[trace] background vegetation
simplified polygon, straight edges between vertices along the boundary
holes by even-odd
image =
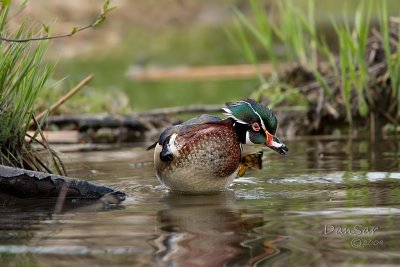
[[[122,0],[111,3],[118,8],[111,13],[105,24],[95,30],[70,39],[54,41],[51,46],[49,60],[59,61],[55,74],[56,79],[66,78],[57,90],[65,91],[89,73],[95,73],[95,78],[91,84],[91,90],[86,89],[63,107],[65,112],[93,111],[97,112],[105,107],[113,112],[124,112],[128,110],[147,110],[152,108],[200,103],[213,104],[221,104],[226,101],[248,96],[250,92],[258,88],[260,83],[258,78],[243,80],[169,81],[146,82],[134,81],[126,74],[132,66],[142,68],[210,65],[247,63],[247,59],[238,47],[230,41],[224,32],[235,30],[233,7],[235,7],[250,19],[255,16],[248,1],[233,0],[215,1],[168,1],[164,4],[157,1],[134,1]],[[51,24],[57,16],[57,22],[53,28],[53,32],[60,32],[73,26],[84,24],[97,14],[98,0],[78,1],[73,0],[63,5],[47,0],[37,0],[35,5],[30,4],[24,16],[28,14],[31,19],[43,23]],[[330,37],[334,34],[334,29],[327,26],[331,19],[354,18],[355,11],[358,7],[360,1],[336,1],[322,0],[315,3],[315,22],[317,30],[326,34],[328,44],[334,43]],[[254,50],[261,63],[268,61],[261,45],[254,43]],[[293,1],[292,6],[307,13],[308,7],[308,0]],[[388,4],[389,14],[395,15],[400,5],[398,1],[390,0]],[[277,43],[275,50],[277,60],[284,58],[285,49]],[[278,1],[259,1],[267,6],[268,10],[276,9]],[[375,8],[372,12],[372,21],[378,21],[377,11]],[[277,19],[277,14],[271,14],[273,19]],[[126,95],[129,102],[122,101]],[[112,106],[123,107],[121,110]],[[43,11],[42,6],[48,7]]]
[[[43,60],[44,54],[47,48],[47,42],[43,41],[35,45],[28,43],[14,43],[0,42],[0,123],[1,127],[0,134],[0,164],[5,165],[51,172],[52,167],[60,173],[63,173],[62,166],[57,156],[46,144],[37,140],[36,137],[41,134],[39,124],[34,119],[39,92],[45,85],[53,71],[54,65],[50,64],[43,64]],[[6,28],[9,17],[9,7],[5,1],[1,2],[0,17],[0,32],[1,36],[7,36]],[[17,39],[30,38],[34,36],[31,28],[23,23],[12,36]],[[48,152],[52,164],[49,165],[43,162],[43,158],[39,158],[38,154],[33,150],[32,143],[37,144]],[[32,135],[27,135],[27,131],[31,124],[36,124],[39,130]]]
[[[258,57],[254,51],[254,39],[265,49],[265,56],[261,58],[273,63],[276,72],[267,80],[261,76],[260,80],[264,85],[257,94],[260,98],[263,93],[267,96],[272,96],[272,104],[286,100],[288,95],[295,95],[295,98],[307,98],[308,102],[312,102],[310,95],[319,90],[316,86],[312,92],[304,92],[299,87],[305,84],[301,82],[294,82],[283,73],[276,58],[276,45],[280,44],[284,49],[284,62],[291,62],[303,69],[297,78],[311,81],[308,86],[314,81],[318,82],[323,94],[319,105],[334,101],[333,105],[340,109],[335,111],[340,117],[340,110],[344,106],[347,120],[351,126],[355,117],[365,117],[371,114],[383,115],[392,123],[396,124],[396,118],[400,113],[400,40],[399,36],[400,24],[397,18],[390,18],[386,0],[377,2],[371,1],[360,1],[352,20],[346,17],[338,19],[331,16],[328,27],[334,30],[334,34],[329,36],[317,30],[315,7],[314,1],[309,0],[306,12],[293,5],[293,1],[285,0],[279,2],[274,10],[267,11],[259,1],[250,1],[255,18],[254,22],[247,18],[242,11],[236,9],[236,32],[230,35],[234,42],[241,44],[241,48],[248,60],[257,66]],[[382,103],[381,98],[390,98],[394,101],[387,101],[387,107],[380,107]],[[373,9],[378,17],[378,22],[373,21]],[[328,43],[328,37],[335,39],[334,45]]]

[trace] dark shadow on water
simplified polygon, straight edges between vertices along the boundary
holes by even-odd
[[[58,227],[62,227],[56,223],[48,224],[42,222],[47,221],[51,221],[55,215],[70,213],[82,213],[95,212],[119,209],[123,208],[122,206],[110,205],[106,201],[99,200],[67,199],[60,210],[56,209],[57,203],[57,199],[53,198],[41,199],[20,199],[10,195],[0,194],[0,203],[2,203],[0,222],[0,237],[1,245],[13,245],[27,242],[30,238],[28,237],[34,235],[34,232],[42,228],[49,227],[57,228]]]
[[[287,237],[276,235],[259,235],[252,230],[264,225],[264,215],[262,211],[250,211],[236,206],[236,197],[233,191],[227,191],[219,194],[209,195],[184,195],[172,193],[167,194],[161,199],[166,208],[158,212],[157,217],[160,224],[160,228],[164,233],[153,241],[156,248],[155,259],[158,264],[170,266],[251,266],[257,263],[270,263],[285,255],[290,255],[290,251],[278,246]]]
[[[57,206],[57,198],[18,198],[10,195],[4,194],[0,194],[0,202],[2,205],[1,213],[5,213],[9,212],[14,213],[20,212],[24,214],[38,214],[39,217],[41,213],[42,214],[58,214],[72,212],[91,212],[104,211],[118,209],[123,208],[123,206],[115,204],[108,202],[106,198],[98,199],[100,200],[87,199],[75,198],[65,199],[62,204],[58,209]]]

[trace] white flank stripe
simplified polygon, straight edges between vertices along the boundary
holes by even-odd
[[[249,135],[249,131],[247,131],[246,134],[246,145],[257,145],[255,144],[250,140]]]
[[[175,134],[171,135],[170,139],[168,144],[172,154],[175,156],[179,156],[180,154],[175,144],[175,140],[177,136],[176,132]]]

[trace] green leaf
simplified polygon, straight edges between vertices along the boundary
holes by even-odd
[[[78,30],[78,27],[73,27],[71,31],[71,35],[75,34]]]
[[[94,26],[96,26],[104,22],[106,18],[105,16],[102,16],[98,18],[93,25]]]
[[[11,4],[11,0],[0,0],[1,5],[4,7],[9,6]]]
[[[110,4],[110,0],[104,0],[103,5],[103,10],[106,10]]]
[[[114,7],[110,7],[104,10],[105,15],[106,14],[111,12],[117,8],[116,6],[112,6]]]
[[[49,26],[48,26],[44,24],[42,24],[43,29],[47,35],[49,32]]]

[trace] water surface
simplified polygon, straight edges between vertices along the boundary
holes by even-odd
[[[284,157],[271,151],[264,154],[263,171],[251,170],[233,184],[228,191],[217,195],[189,196],[172,194],[159,185],[154,173],[151,153],[144,151],[144,147],[128,147],[114,151],[80,152],[64,154],[70,175],[113,186],[129,194],[128,199],[121,206],[115,207],[77,201],[67,204],[61,212],[54,213],[54,204],[48,201],[16,200],[9,199],[1,201],[0,266],[253,266],[392,266],[400,262],[400,170],[400,140],[388,140],[373,144],[358,140],[304,141],[286,142],[291,151]]]

